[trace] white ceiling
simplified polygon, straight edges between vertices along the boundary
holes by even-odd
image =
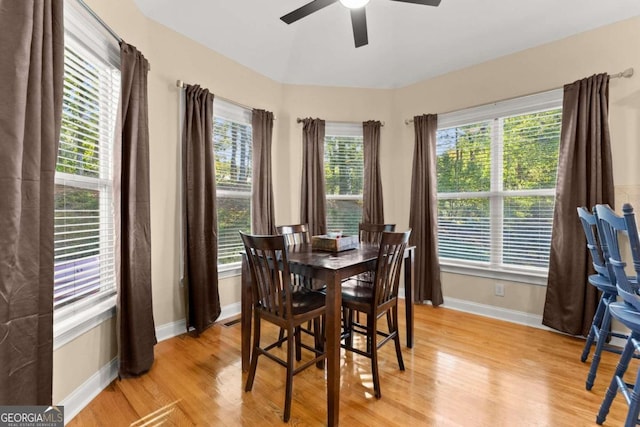
[[[146,16],[278,82],[294,84],[378,88],[396,88],[518,51],[543,44],[640,14],[640,0],[442,0],[439,8],[385,0],[371,0],[366,9],[369,45],[355,49],[349,11],[337,2],[288,26],[278,18],[311,0],[134,0]]]

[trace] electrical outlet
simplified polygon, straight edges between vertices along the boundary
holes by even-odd
[[[495,295],[497,296],[504,297],[505,293],[504,284],[502,283],[495,283]]]

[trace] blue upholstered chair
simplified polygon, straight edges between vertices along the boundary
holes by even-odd
[[[594,383],[602,352],[604,350],[620,354],[620,350],[607,344],[610,337],[614,336],[624,339],[628,336],[610,332],[611,318],[608,306],[617,299],[617,292],[615,276],[609,263],[604,261],[608,259],[608,248],[602,232],[596,213],[590,213],[585,207],[578,207],[577,212],[585,233],[588,249],[591,256],[593,267],[596,273],[588,277],[588,282],[602,293],[586,341],[581,357],[582,363],[587,360],[591,347],[595,344],[595,348],[586,382],[586,389],[590,391]]]
[[[625,383],[624,376],[632,358],[640,349],[640,297],[638,293],[638,286],[637,277],[640,270],[640,240],[632,206],[626,203],[623,207],[623,216],[619,216],[607,205],[597,205],[596,210],[609,251],[609,261],[615,274],[618,293],[622,298],[623,302],[614,302],[609,305],[611,316],[619,321],[631,331],[596,419],[597,424],[603,424],[618,390],[623,394],[629,406],[625,423],[626,427],[635,426],[637,421],[640,408],[640,369],[637,373],[633,392],[629,384]],[[626,264],[622,259],[619,241],[620,235],[625,235],[628,241],[636,277],[635,283],[629,279],[625,270]]]

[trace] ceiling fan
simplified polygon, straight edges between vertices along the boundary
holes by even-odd
[[[279,18],[286,23],[290,24],[299,20],[323,8],[339,1],[346,7],[350,9],[355,45],[356,48],[363,46],[368,44],[367,26],[366,21],[365,6],[370,0],[314,0]],[[432,6],[438,6],[442,0],[390,0],[393,1]]]

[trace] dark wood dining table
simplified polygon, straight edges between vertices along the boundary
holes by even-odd
[[[310,244],[289,246],[288,259],[291,272],[315,279],[326,284],[326,341],[327,363],[327,409],[329,426],[337,426],[339,418],[340,374],[341,292],[341,284],[343,280],[355,275],[375,269],[379,248],[375,245],[361,244],[359,248],[336,253],[313,250]],[[251,278],[245,256],[243,254],[242,271],[241,313],[242,341],[242,371],[248,371],[251,348],[251,321],[252,315]],[[413,317],[414,255],[415,247],[408,247],[404,256],[404,277],[407,347],[413,347]]]

